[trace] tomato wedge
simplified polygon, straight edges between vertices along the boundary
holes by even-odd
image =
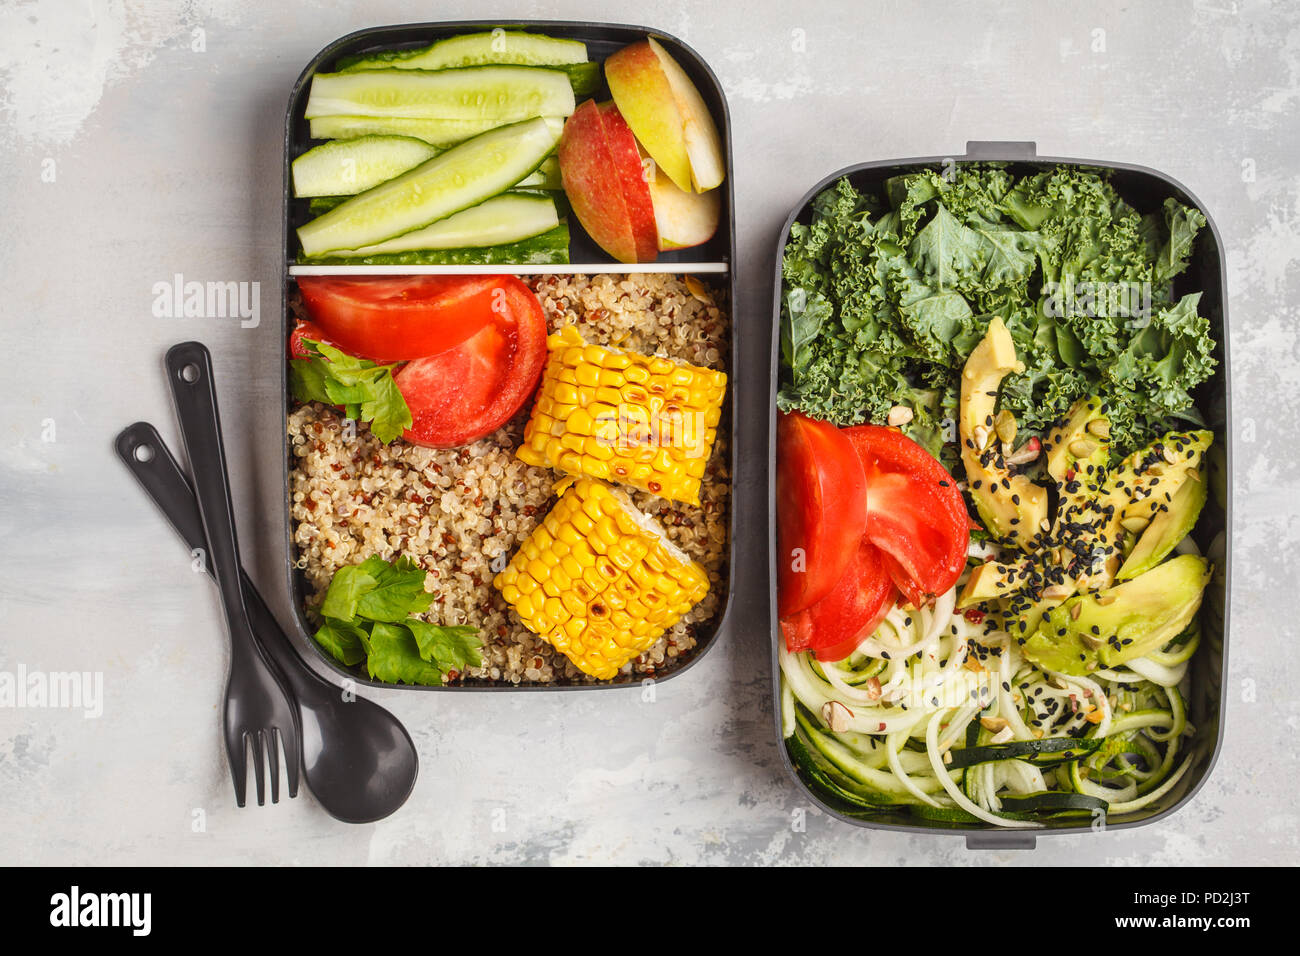
[[[288,347],[290,359],[309,359],[311,355],[301,341],[305,338],[317,342],[330,341],[319,327],[307,320],[299,320],[291,334]]]
[[[415,359],[437,354],[460,344],[489,324],[501,290],[510,276],[447,276],[425,275],[389,277],[298,277],[297,283],[310,318],[338,347],[353,355],[383,362]]]
[[[547,356],[547,323],[542,305],[528,287],[512,276],[497,280],[501,295],[490,322],[463,343],[440,353],[410,361],[397,371],[394,380],[411,410],[414,424],[402,435],[409,442],[435,448],[459,447],[491,433],[512,418],[531,396],[537,387]]]
[[[781,624],[788,651],[812,650],[818,660],[828,662],[843,660],[851,654],[863,640],[872,634],[896,603],[898,592],[886,567],[884,553],[864,538],[849,566],[831,591],[818,602],[790,618],[782,619]]]
[[[955,481],[939,461],[895,428],[863,424],[841,430],[861,460],[866,478],[867,520],[866,536],[886,554],[885,566],[898,587],[917,608],[953,587],[965,565],[970,529],[969,515]]]
[[[780,414],[778,430],[776,487],[778,534],[778,617],[787,618],[815,604],[830,592],[854,558],[866,528],[865,475],[861,461],[847,438],[833,425],[798,413]]]

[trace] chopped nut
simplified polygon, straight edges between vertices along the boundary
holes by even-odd
[[[1192,468],[1187,470],[1187,477],[1191,480],[1200,482],[1201,476],[1199,470],[1195,468]]]
[[[1040,521],[1039,525],[1040,529],[1044,532],[1048,532],[1051,526],[1048,520],[1045,518]]]
[[[1116,594],[1108,592],[1100,594],[1096,598],[1096,602],[1102,606],[1108,606],[1117,600]]]
[[[1176,464],[1179,462],[1175,452],[1166,444],[1162,449],[1162,455],[1166,462],[1170,464]]]
[[[902,405],[896,405],[890,408],[887,419],[888,426],[899,427],[912,421],[914,416],[913,410],[910,407]]]
[[[882,689],[878,677],[873,677],[865,685],[868,699],[873,701],[879,699],[882,694]]]
[[[1010,455],[1006,457],[1006,461],[1010,464],[1020,465],[1032,462],[1038,458],[1041,451],[1041,445],[1035,437]]]
[[[1014,738],[1014,731],[1009,725],[991,738],[991,743],[996,744],[1006,743]]]
[[[999,717],[981,717],[979,720],[982,727],[992,733],[998,733],[1008,727],[1008,722],[1005,718]]]
[[[823,720],[832,732],[843,732],[848,730],[850,726],[849,722],[854,716],[853,712],[841,703],[837,701],[829,701],[822,706],[821,715]]]
[[[973,431],[973,439],[977,448],[981,450],[987,446],[990,432],[985,426],[977,425]]]
[[[1105,642],[1099,637],[1086,632],[1080,635],[1081,642],[1087,647],[1094,650],[1100,647]]]
[[[1077,620],[1081,614],[1082,608],[1082,602],[1074,604],[1070,611],[1070,615],[1072,619]]]
[[[1055,584],[1044,589],[1042,593],[1042,597],[1052,600],[1064,599],[1070,595],[1072,590],[1063,585]]]
[[[1086,430],[1090,433],[1102,439],[1108,439],[1110,434],[1110,422],[1106,419],[1095,419],[1086,425]]]
[[[945,751],[942,758],[945,765],[952,763],[953,757],[951,751]]]
[[[1078,439],[1070,443],[1068,447],[1070,454],[1077,458],[1088,458],[1097,451],[1099,447],[1098,443],[1090,439]]]
[[[1055,689],[1064,690],[1068,689],[1068,684],[1063,679],[1056,675],[1052,675],[1047,679],[1047,684]]]

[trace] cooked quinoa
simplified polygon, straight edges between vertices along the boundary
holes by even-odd
[[[460,675],[460,679],[509,683],[594,682],[542,638],[527,630],[490,582],[555,503],[552,487],[563,476],[549,469],[529,466],[515,458],[530,407],[490,436],[459,449],[431,450],[398,440],[385,447],[361,424],[345,423],[337,410],[316,403],[293,409],[287,422],[294,458],[290,479],[297,566],[305,577],[307,612],[312,619],[336,570],[375,555],[391,560],[403,553],[426,569],[426,589],[436,596],[425,618],[436,623],[474,625],[481,632],[483,666]],[[544,305],[550,332],[575,323],[589,342],[668,357],[727,371],[729,324],[722,292],[695,279],[662,275],[541,276],[525,279]],[[626,488],[636,506],[662,524],[670,540],[707,569],[710,593],[641,656],[623,668],[619,681],[664,674],[690,657],[700,633],[711,630],[726,599],[730,489],[728,430],[720,428],[701,488],[699,509]]]

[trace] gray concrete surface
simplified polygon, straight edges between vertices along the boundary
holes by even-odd
[[[411,729],[424,765],[415,793],[401,813],[375,826],[348,827],[330,820],[308,796],[270,808],[235,810],[217,732],[226,645],[216,597],[111,452],[110,439],[127,422],[149,418],[177,442],[159,363],[168,344],[198,337],[215,351],[246,563],[281,614],[277,270],[282,113],[288,92],[305,61],[334,37],[371,24],[466,16],[466,6],[447,3],[53,2],[0,3],[0,310],[6,354],[0,408],[0,670],[102,672],[102,716],[32,707],[0,709],[0,860],[16,863],[243,863],[1092,864],[1297,863],[1300,714],[1296,593],[1300,578],[1300,461],[1295,452],[1300,405],[1300,278],[1295,263],[1300,241],[1300,8],[1257,0],[1141,3],[759,3],[499,2],[481,8],[498,16],[645,22],[683,37],[713,64],[730,98],[735,138],[743,361],[765,363],[773,245],[782,219],[812,181],[861,159],[959,153],[968,139],[1035,139],[1043,153],[1152,165],[1184,182],[1214,214],[1227,244],[1236,424],[1236,530],[1227,739],[1213,779],[1180,815],[1142,830],[1042,840],[1033,854],[970,852],[954,837],[864,833],[810,812],[803,833],[790,826],[802,798],[783,775],[771,734],[761,555],[741,563],[742,596],[722,645],[686,677],[661,686],[652,704],[633,691],[585,696],[377,694]],[[185,279],[260,282],[261,325],[154,315],[155,285]],[[757,520],[765,476],[750,472],[738,481],[743,520]],[[743,441],[763,441],[757,395]]]

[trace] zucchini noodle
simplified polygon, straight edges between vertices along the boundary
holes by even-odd
[[[907,808],[923,819],[1001,827],[1037,827],[1054,815],[1124,814],[1146,807],[1174,789],[1191,764],[1181,745],[1190,731],[1183,694],[1190,662],[1202,639],[1197,628],[1121,668],[1093,670],[1087,677],[1045,670],[1025,659],[1017,642],[955,611],[957,585],[925,609],[905,611],[896,607],[843,662],[818,662],[811,652],[792,653],[780,646],[782,727],[797,762],[853,812]]]

